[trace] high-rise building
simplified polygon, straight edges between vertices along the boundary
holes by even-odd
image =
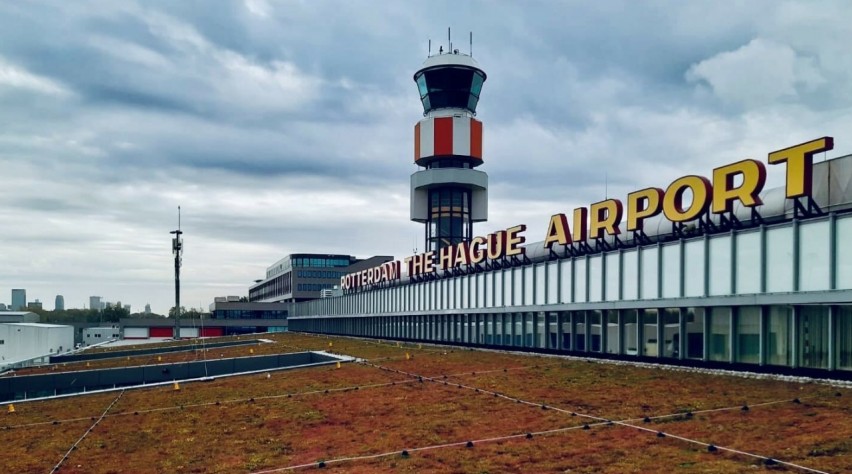
[[[95,310],[100,310],[104,309],[104,306],[100,296],[90,296],[90,303],[89,305],[90,309]]]
[[[488,174],[473,169],[482,164],[482,123],[475,118],[479,97],[486,75],[474,59],[453,49],[451,42],[448,50],[427,58],[423,65],[414,75],[424,111],[424,118],[414,126],[414,163],[424,169],[411,174],[411,197],[410,220],[425,224],[426,251],[438,251],[443,248],[472,240],[472,223],[487,221]]]
[[[5,304],[1,303],[0,304],[0,311],[5,311],[7,310],[7,306]]]
[[[127,304],[125,304],[124,306],[123,304],[123,309],[130,313],[131,309],[131,305]]]
[[[147,304],[145,305],[144,314],[148,315],[151,314],[151,309],[150,304]]]
[[[27,308],[36,309],[43,309],[43,305],[38,298],[34,302],[30,302],[27,304]]]
[[[11,289],[11,295],[12,299],[11,302],[11,311],[20,311],[26,308],[26,289]]]
[[[54,311],[64,311],[65,309],[64,299],[63,295],[57,295],[55,298],[55,304]]]

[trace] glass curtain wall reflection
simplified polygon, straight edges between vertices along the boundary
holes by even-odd
[[[621,332],[619,326],[619,314],[618,310],[605,310],[606,318],[606,352],[612,354],[620,354],[620,334]]]
[[[576,331],[575,338],[574,337],[575,342],[573,350],[578,351],[587,351],[586,330],[586,313],[583,311],[572,312],[574,331]]]
[[[704,359],[704,338],[705,316],[705,308],[687,308],[686,315],[686,357],[692,359]]]
[[[828,314],[829,308],[825,306],[796,306],[798,325],[797,329],[798,341],[799,366],[810,368],[827,368],[828,361],[829,330],[828,325],[829,321]]]
[[[589,328],[590,350],[593,352],[601,352],[602,346],[602,329],[601,325],[602,321],[602,312],[599,310],[592,310],[586,312],[588,319]]]
[[[736,344],[737,362],[752,363],[756,364],[760,362],[760,328],[761,308],[758,306],[747,306],[737,308],[737,313]]]
[[[642,355],[650,357],[657,357],[659,354],[658,347],[657,326],[659,311],[656,309],[645,309],[641,311],[641,330],[643,334],[642,341]]]
[[[852,370],[852,306],[848,306],[844,305],[835,307],[837,326],[837,351],[838,355],[837,362],[837,368],[843,370]]]
[[[715,361],[730,361],[730,308],[724,307],[710,308],[710,323],[709,346],[709,359]]]
[[[670,358],[680,358],[680,308],[667,308],[663,310],[663,336],[664,340],[663,349],[663,356]]]
[[[770,306],[768,309],[767,324],[766,347],[766,362],[771,365],[790,366],[791,362],[790,354],[792,335],[791,329],[792,309],[790,306]]]
[[[633,309],[622,310],[623,326],[622,332],[624,336],[623,348],[625,354],[630,355],[639,355],[638,330],[638,310]]]

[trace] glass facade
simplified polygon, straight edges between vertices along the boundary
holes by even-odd
[[[470,240],[472,236],[472,222],[470,218],[470,210],[471,190],[450,187],[448,188],[433,189],[429,191],[429,217],[425,227],[428,250],[437,251],[446,246],[452,246],[464,241]]]
[[[760,342],[761,308],[758,306],[744,306],[737,308],[736,314],[736,362],[759,364],[760,360]]]
[[[670,358],[680,358],[681,354],[680,311],[678,308],[667,308],[662,311],[663,322],[663,356]]]
[[[690,359],[704,359],[705,356],[704,351],[705,346],[704,342],[705,328],[705,308],[695,308],[691,307],[686,309],[685,327],[686,335],[685,341],[686,345],[686,357]]]
[[[461,66],[457,67],[443,66],[439,68],[424,70],[417,73],[415,80],[424,110],[424,114],[435,109],[452,107],[466,109],[475,114],[482,87],[486,77],[483,72],[475,69]]]
[[[797,369],[852,371],[852,304],[852,248],[845,243],[852,238],[852,213],[833,216],[779,223],[685,240],[590,254],[535,256],[530,262],[482,268],[476,275],[440,275],[438,280],[414,283],[297,304],[290,324],[311,324],[312,317],[348,320],[347,331],[376,316],[417,316],[420,320],[413,339],[434,338],[460,343],[479,341],[485,344],[580,353],[601,353],[688,361],[694,365],[705,361]],[[389,319],[380,331],[393,331],[395,319]],[[345,315],[359,315],[350,320]]]
[[[715,307],[710,309],[709,313],[710,319],[710,329],[708,351],[709,360],[726,362],[730,360],[730,331],[731,309],[727,307]]]
[[[837,341],[836,343],[837,351],[837,368],[841,370],[852,370],[852,306],[844,305],[835,307],[835,313]]]
[[[792,307],[788,306],[770,306],[768,313],[767,321],[766,348],[766,363],[772,365],[787,366],[791,365],[791,360],[792,334],[791,329],[792,311]]]
[[[798,344],[799,352],[798,363],[799,367],[816,368],[827,368],[828,364],[829,329],[829,308],[825,306],[798,306],[796,310]]]

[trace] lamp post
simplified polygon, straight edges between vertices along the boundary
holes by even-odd
[[[175,235],[172,239],[172,251],[175,259],[174,263],[175,273],[175,317],[174,332],[173,336],[175,340],[180,340],[180,327],[179,323],[180,313],[180,273],[181,259],[183,250],[180,226],[180,207],[178,207],[178,229],[169,233]]]

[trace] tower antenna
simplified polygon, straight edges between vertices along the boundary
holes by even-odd
[[[448,52],[451,53],[453,52],[452,44],[451,39],[451,29],[452,28],[448,27]]]
[[[428,52],[427,57],[431,57],[431,39],[429,39],[428,42]]]
[[[472,56],[472,32],[471,30],[469,37],[469,52],[471,58]]]

